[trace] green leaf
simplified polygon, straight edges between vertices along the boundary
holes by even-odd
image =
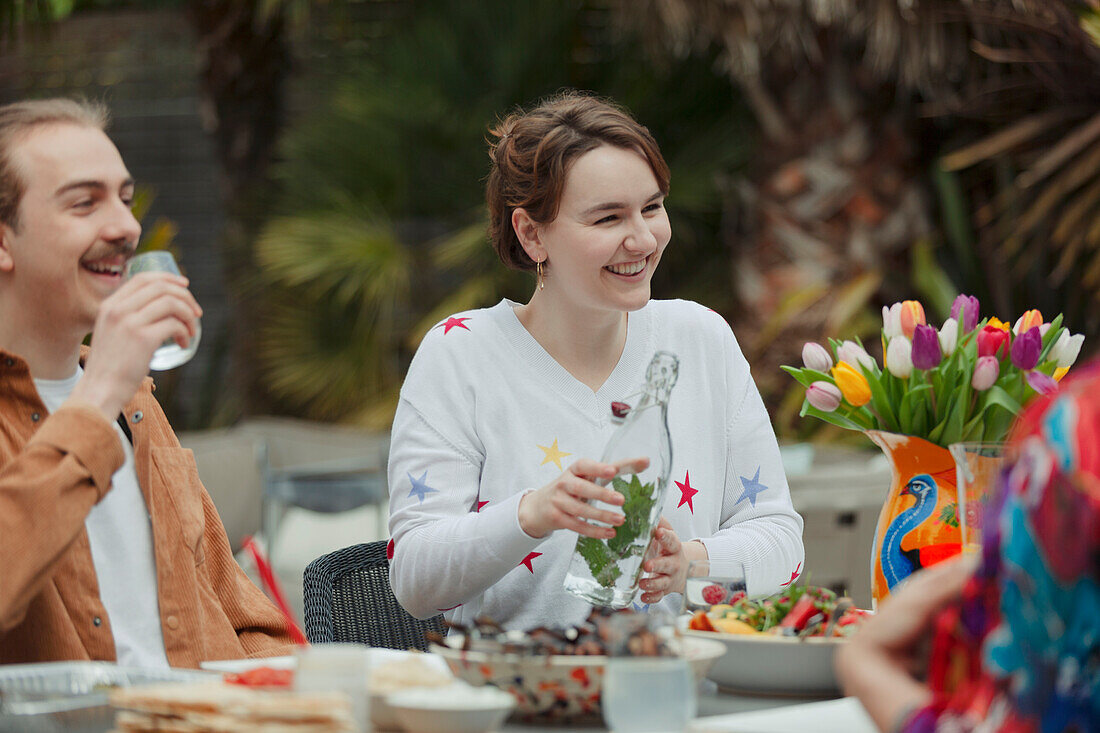
[[[1022,409],[1020,402],[1015,399],[1004,389],[997,385],[995,385],[987,391],[985,399],[985,409],[995,406],[1002,407],[1014,416],[1019,414]]]
[[[781,369],[791,375],[794,379],[807,388],[815,381],[826,381],[832,384],[834,381],[831,376],[815,370],[807,368],[799,368],[787,366],[781,366]]]
[[[879,375],[874,370],[862,369],[863,373],[871,388],[872,404],[883,423],[878,427],[894,432],[898,432],[898,419]]]
[[[869,429],[869,425],[862,425],[856,421],[838,412],[834,412],[830,413],[822,411],[814,407],[807,402],[804,402],[799,416],[804,416],[808,415],[845,429],[861,431]]]

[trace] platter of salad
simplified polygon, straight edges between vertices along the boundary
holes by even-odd
[[[855,607],[851,600],[823,587],[799,584],[767,598],[749,598],[737,593],[719,596],[719,591],[703,589],[702,597],[715,602],[698,609],[683,621],[685,636],[719,640],[726,646],[726,651],[707,676],[727,691],[812,697],[837,694],[838,687],[833,668],[833,658],[836,648],[857,629],[870,612]]]

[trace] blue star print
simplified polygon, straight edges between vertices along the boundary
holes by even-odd
[[[412,485],[412,487],[408,495],[410,497],[416,495],[420,503],[422,503],[426,494],[439,492],[435,489],[427,485],[426,480],[427,470],[418,478],[414,478],[409,472],[407,475]]]
[[[757,495],[762,492],[768,490],[769,487],[759,482],[760,469],[759,466],[753,478],[740,477],[743,487],[743,493],[737,501],[739,503],[747,498],[753,507],[755,507]]]

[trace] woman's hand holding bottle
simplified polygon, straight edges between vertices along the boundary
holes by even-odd
[[[624,499],[621,494],[608,486],[602,486],[595,481],[608,482],[622,472],[639,472],[649,465],[649,458],[636,458],[613,463],[601,463],[587,459],[581,459],[573,463],[556,479],[539,489],[526,493],[521,500],[518,511],[520,526],[530,537],[541,538],[558,529],[569,529],[581,535],[602,539],[609,539],[615,536],[615,527],[624,523],[623,513],[599,508],[590,502],[594,500],[615,507],[622,506]],[[591,523],[598,522],[612,526],[608,527]]]

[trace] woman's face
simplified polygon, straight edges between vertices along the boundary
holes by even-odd
[[[548,224],[538,226],[539,240],[545,252],[545,294],[588,308],[623,312],[640,309],[650,299],[650,282],[661,256],[671,237],[671,228],[658,183],[645,157],[636,150],[603,145],[578,157],[568,170],[557,217]]]

